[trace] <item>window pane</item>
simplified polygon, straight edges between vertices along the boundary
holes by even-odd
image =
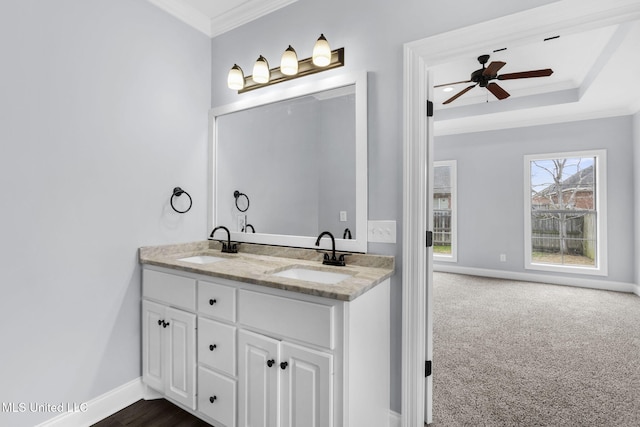
[[[441,255],[452,255],[452,199],[451,166],[434,166],[433,225],[433,246],[434,254]]]
[[[596,176],[595,171],[596,157],[571,157],[567,158],[532,160],[530,164],[531,212],[531,262],[547,264],[596,267],[597,224],[595,208],[596,204]]]

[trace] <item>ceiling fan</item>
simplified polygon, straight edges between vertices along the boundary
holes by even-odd
[[[475,83],[465,88],[450,98],[443,102],[444,105],[452,102],[476,86],[485,87],[498,99],[503,100],[511,95],[496,83],[490,80],[506,80],[539,77],[546,77],[552,75],[553,69],[543,69],[497,75],[498,71],[507,63],[500,61],[492,61],[486,68],[485,65],[489,59],[490,55],[481,55],[477,58],[482,68],[472,72],[470,80],[461,81],[434,86],[435,88],[464,83]]]

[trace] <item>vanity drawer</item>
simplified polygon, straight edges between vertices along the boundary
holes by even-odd
[[[328,348],[334,350],[334,310],[333,306],[326,305],[243,290],[239,290],[238,311],[239,323],[267,332],[271,332],[275,334]]]
[[[235,375],[236,346],[236,327],[224,324],[211,320],[200,317],[198,319],[198,361],[211,367],[229,374],[230,375]]]
[[[236,381],[230,379],[204,368],[200,367],[198,371],[198,410],[208,416],[222,423],[226,427],[235,427],[236,423]]]
[[[205,314],[232,322],[236,322],[236,289],[232,287],[204,281],[198,281],[198,311]]]
[[[196,280],[181,276],[160,272],[153,270],[143,269],[143,297],[149,298],[164,302],[169,305],[195,311],[196,303]]]

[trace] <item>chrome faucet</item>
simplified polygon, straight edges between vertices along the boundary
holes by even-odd
[[[227,243],[223,242],[225,241],[219,241],[222,243],[222,247],[221,252],[226,253],[238,253],[237,246],[234,242],[232,245],[230,238],[230,233],[227,227],[223,226],[219,226],[214,228],[210,235],[209,240],[214,240],[213,236],[216,231],[220,229],[226,231],[227,235]]]
[[[342,254],[338,257],[336,257],[335,244],[335,239],[333,235],[327,231],[323,231],[318,237],[315,243],[316,246],[319,246],[320,241],[325,235],[330,237],[332,244],[332,253],[330,257],[328,253],[324,253],[323,260],[323,264],[329,265],[340,266],[346,266],[344,257],[348,254]]]

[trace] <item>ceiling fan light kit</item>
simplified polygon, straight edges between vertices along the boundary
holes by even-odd
[[[472,72],[469,80],[443,84],[434,87],[441,87],[464,83],[473,83],[443,102],[443,104],[449,104],[470,90],[477,86],[484,87],[495,96],[499,101],[507,98],[511,95],[499,85],[491,80],[507,80],[540,77],[546,77],[553,74],[553,69],[544,69],[504,74],[498,75],[498,72],[507,64],[502,61],[493,61],[487,66],[484,65],[489,61],[490,55],[485,54],[478,57],[478,61],[483,67]]]

